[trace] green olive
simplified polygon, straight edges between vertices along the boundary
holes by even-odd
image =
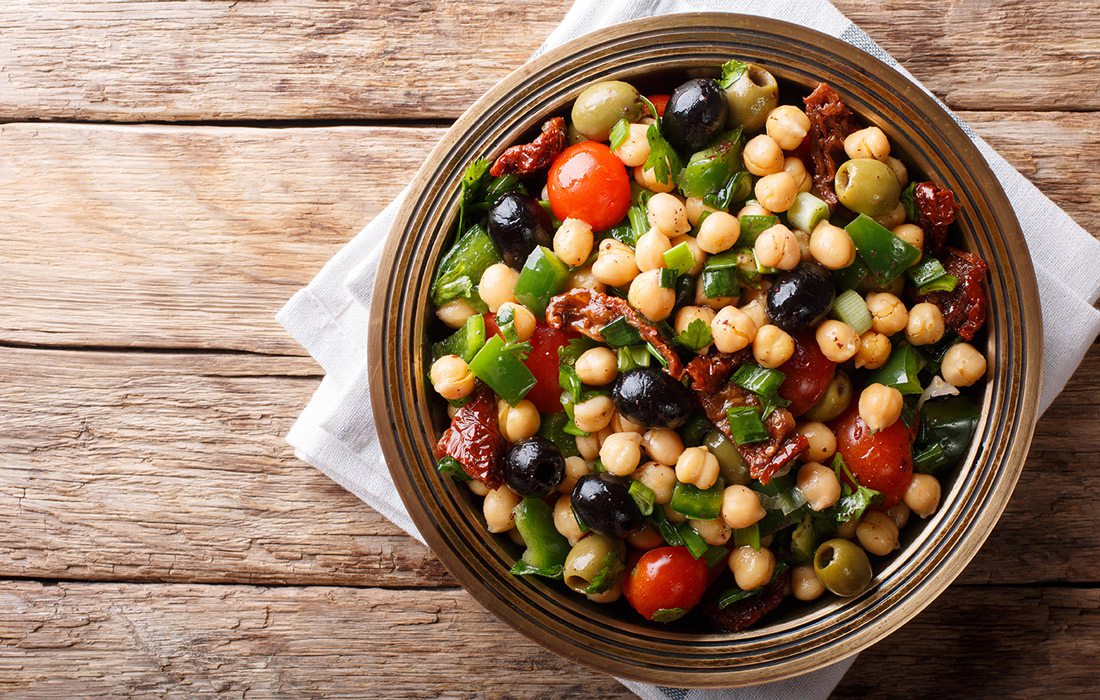
[[[564,582],[575,591],[583,593],[598,593],[608,589],[615,583],[624,569],[625,559],[625,542],[596,533],[590,533],[573,546],[566,558],[563,573]],[[596,583],[599,590],[587,590]]]
[[[627,83],[619,81],[603,81],[590,86],[579,95],[574,103],[571,114],[571,120],[576,129],[587,138],[596,141],[607,141],[612,128],[621,118],[633,123],[641,117],[643,105],[637,90]]]
[[[851,380],[842,371],[838,371],[822,397],[805,415],[806,419],[813,421],[824,422],[834,419],[846,410],[852,398],[853,390]]]
[[[813,561],[815,573],[825,587],[836,595],[847,597],[855,596],[865,589],[873,576],[871,565],[867,554],[857,545],[845,539],[835,538],[822,543],[816,550]]]
[[[585,136],[578,131],[573,123],[570,122],[567,129],[567,139],[568,145],[573,145],[588,140]]]
[[[897,177],[889,166],[875,159],[863,158],[856,158],[844,162],[837,171],[835,178],[835,190],[838,198],[842,204],[853,211],[872,217],[881,217],[895,210],[899,204],[900,192],[900,184]]]
[[[739,452],[733,442],[719,431],[715,430],[707,433],[704,438],[704,443],[719,463],[720,475],[727,485],[746,485],[751,482],[748,467],[743,461]]]
[[[729,108],[729,115],[727,123],[731,128],[741,127],[746,132],[755,132],[764,129],[768,114],[778,106],[778,85],[776,79],[762,67],[752,64],[726,91]]]

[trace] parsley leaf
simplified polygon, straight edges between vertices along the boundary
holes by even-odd
[[[736,60],[729,60],[722,65],[721,70],[721,77],[718,84],[724,89],[728,88],[732,85],[747,71],[749,64]]]
[[[465,231],[465,209],[468,204],[473,204],[480,194],[490,167],[490,161],[484,156],[473,161],[465,170],[461,182],[461,192],[458,231]]]
[[[695,319],[689,324],[687,328],[676,336],[676,342],[686,348],[695,351],[700,350],[710,344],[713,340],[710,327],[706,322],[701,319]]]
[[[847,466],[842,456],[838,453],[834,458],[832,465],[841,481],[842,487],[842,497],[836,504],[822,511],[815,516],[815,521],[820,525],[822,530],[832,530],[840,525],[850,521],[859,519],[866,509],[881,499],[881,492],[860,485]],[[849,483],[856,483],[857,487],[854,491]]]
[[[625,119],[620,119],[612,128],[609,135],[610,147],[612,151],[617,150],[625,141],[629,135],[629,122]]]
[[[650,148],[650,154],[643,166],[643,170],[653,170],[655,181],[665,184],[673,184],[683,165],[681,158],[661,134],[658,123],[654,122],[647,130],[647,138]]]

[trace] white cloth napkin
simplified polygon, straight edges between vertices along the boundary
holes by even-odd
[[[297,455],[317,468],[417,539],[422,541],[394,488],[385,465],[373,423],[366,366],[368,311],[381,246],[392,225],[403,192],[326,264],[314,280],[291,299],[277,315],[277,319],[325,369],[325,379],[287,436]],[[1012,201],[1026,237],[1038,278],[1043,319],[1045,353],[1040,411],[1044,411],[1063,388],[1100,331],[1100,312],[1092,306],[1100,295],[1100,244],[999,156],[964,123],[959,123],[985,156]],[[559,27],[552,32],[538,53],[596,29],[644,16],[691,11],[728,11],[769,17],[797,23],[837,37],[868,52],[913,79],[911,75],[826,0],[577,0]],[[766,685],[718,691],[683,690],[622,681],[626,687],[647,700],[767,700],[790,697],[823,698],[828,696],[855,659],[849,659],[814,673]]]

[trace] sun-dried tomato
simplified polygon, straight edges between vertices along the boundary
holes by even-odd
[[[786,571],[774,578],[760,594],[737,601],[722,609],[718,609],[718,598],[713,598],[705,608],[705,614],[715,625],[724,630],[738,632],[749,628],[773,610],[778,607],[784,598],[790,574]]]
[[[640,335],[643,342],[650,343],[661,355],[667,364],[666,370],[674,379],[680,379],[684,372],[683,363],[670,343],[663,338],[658,330],[647,322],[626,300],[586,288],[575,288],[570,291],[553,297],[547,307],[546,318],[550,326],[559,329],[569,327],[598,342],[604,342],[599,330],[619,318],[624,318]]]
[[[824,83],[819,83],[817,87],[804,101],[806,112],[811,124],[809,135],[811,139],[810,147],[813,169],[813,179],[816,193],[833,209],[839,204],[833,186],[838,164],[846,159],[844,151],[844,139],[859,128],[856,118],[834,89]]]
[[[686,371],[691,379],[691,385],[694,390],[705,393],[717,392],[727,385],[734,370],[746,362],[751,354],[747,349],[734,353],[723,353],[712,349],[708,354],[695,357],[686,365]]]
[[[955,332],[965,340],[970,341],[984,324],[987,313],[987,297],[983,282],[989,266],[977,255],[948,246],[946,260],[942,261],[945,271],[958,279],[955,289],[950,292],[934,292],[920,298],[938,306],[943,313],[946,328]]]
[[[553,117],[542,125],[540,134],[531,143],[516,145],[508,148],[499,156],[490,169],[490,174],[495,177],[508,173],[527,175],[549,167],[552,162],[565,148],[567,133],[565,119],[561,117]]]
[[[926,249],[933,255],[937,255],[945,243],[949,227],[955,221],[959,206],[952,192],[932,182],[922,182],[914,186],[914,196],[918,212],[919,223],[925,233]]]
[[[444,432],[437,445],[439,456],[449,455],[460,463],[467,475],[483,483],[490,489],[499,488],[504,481],[499,458],[501,443],[494,393],[483,385],[478,387],[472,399],[457,410],[448,429]]]

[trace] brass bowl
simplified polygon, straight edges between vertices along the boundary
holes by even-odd
[[[966,132],[930,97],[891,68],[845,42],[793,24],[734,14],[690,14],[645,19],[598,31],[553,50],[515,71],[481,98],[450,129],[417,174],[389,238],[374,293],[370,348],[374,413],[390,472],[415,524],[448,570],[477,600],[511,626],[564,657],[617,676],[669,686],[716,687],[760,683],[807,672],[850,656],[899,628],[940,594],[970,561],[1002,513],[1024,463],[1034,427],[1040,378],[1041,326],[1036,283],[1024,239],[1006,195]],[[716,75],[718,66],[730,57],[762,63],[781,81],[809,88],[821,80],[834,86],[857,115],[883,129],[911,169],[953,190],[962,204],[958,225],[966,245],[990,263],[987,344],[989,367],[982,420],[967,459],[945,485],[941,508],[933,518],[908,529],[900,552],[879,567],[869,589],[853,599],[826,598],[816,604],[790,605],[755,629],[739,633],[695,632],[648,623],[621,607],[595,605],[557,584],[507,573],[520,551],[511,541],[486,533],[479,507],[465,488],[437,473],[433,447],[448,419],[425,379],[426,333],[434,319],[428,296],[433,271],[453,232],[462,171],[475,157],[495,155],[535,131],[546,115],[562,112],[586,85],[605,79],[635,80],[645,85],[649,76]]]

